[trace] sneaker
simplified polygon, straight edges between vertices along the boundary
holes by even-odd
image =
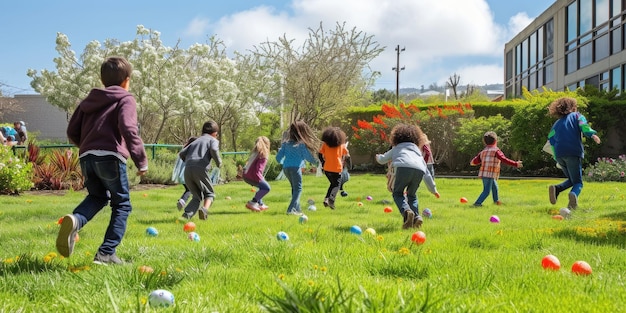
[[[68,214],[63,217],[58,235],[56,242],[56,247],[59,253],[63,256],[67,258],[73,253],[75,242],[75,238],[77,233],[78,227],[76,218],[72,214]]]
[[[101,252],[97,252],[96,257],[95,255],[93,263],[103,265],[113,264],[117,264],[120,265],[125,263],[122,260],[118,258],[116,254],[109,254],[111,255],[102,254]]]
[[[551,185],[550,187],[549,185],[549,199],[551,204],[556,204],[558,195],[556,190],[556,186],[555,185]]]
[[[260,204],[259,206],[259,210],[262,211],[268,210],[270,208],[265,204]]]
[[[404,229],[408,229],[413,227],[415,215],[413,211],[411,210],[406,210],[403,214],[404,222],[402,228]]]
[[[420,215],[416,215],[413,220],[413,227],[416,228],[421,228],[422,224],[423,224],[423,220],[421,216]]]
[[[577,196],[575,193],[571,192],[570,192],[568,196],[569,196],[568,208],[572,210],[573,210],[577,209],[578,205],[577,200]]]
[[[289,211],[288,210],[287,215],[292,215],[301,216],[304,214],[300,211]]]
[[[340,191],[342,192],[340,193],[342,197],[347,197],[348,195],[348,193],[344,191]]]
[[[191,219],[193,217],[194,213],[190,212],[185,212],[182,214],[182,218],[187,219]]]
[[[203,207],[201,207],[198,211],[198,215],[200,220],[206,220],[208,216],[208,209]]]
[[[259,212],[260,211],[260,207],[258,203],[257,202],[249,201],[246,204],[246,208],[250,210],[255,212]]]
[[[500,200],[496,200],[498,201],[495,201],[495,204],[499,206],[503,204],[502,203]]]
[[[324,207],[328,207],[329,205],[329,199],[327,198],[325,198],[323,202]]]
[[[473,206],[476,207],[482,207],[482,204],[478,203],[474,203]]]
[[[335,210],[335,203],[334,201],[330,201],[329,200],[328,205],[330,208],[330,209]]]
[[[186,204],[185,200],[181,199],[180,198],[177,202],[177,207],[179,211],[183,209],[186,205]]]

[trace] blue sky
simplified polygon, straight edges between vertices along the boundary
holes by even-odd
[[[54,48],[57,31],[67,35],[76,54],[80,55],[88,42],[95,40],[102,42],[109,38],[127,41],[134,40],[137,24],[159,31],[165,45],[174,46],[180,39],[180,46],[186,48],[195,43],[204,43],[212,34],[223,40],[230,51],[244,51],[266,40],[274,41],[283,34],[295,40],[304,38],[308,28],[317,28],[321,20],[328,29],[340,22],[374,36],[374,40],[386,47],[385,51],[369,65],[383,74],[374,87],[395,90],[395,73],[392,69],[396,63],[395,47],[399,45],[407,49],[400,54],[400,65],[406,68],[400,75],[400,88],[418,88],[435,83],[441,85],[454,73],[461,75],[461,84],[478,84],[503,83],[502,73],[504,44],[542,12],[555,2],[547,0],[311,0],[147,1],[143,0],[98,2],[71,0],[45,1],[21,0],[3,2],[0,7],[0,89],[5,95],[34,93],[26,73],[28,69],[40,70],[55,70],[53,59],[58,55]]]

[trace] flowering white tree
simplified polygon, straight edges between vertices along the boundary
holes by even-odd
[[[171,47],[165,46],[161,41],[159,32],[145,28],[141,25],[137,27],[136,38],[132,41],[125,42],[109,39],[102,44],[97,41],[89,42],[81,56],[77,58],[67,37],[59,32],[57,36],[56,48],[60,56],[55,58],[56,72],[42,69],[41,74],[34,70],[29,70],[28,75],[33,79],[31,83],[32,87],[46,97],[47,101],[69,113],[73,111],[79,101],[85,97],[92,87],[102,87],[99,76],[101,63],[106,57],[117,55],[126,57],[133,66],[130,89],[138,101],[138,117],[141,128],[141,135],[145,142],[182,142],[191,135],[197,135],[202,124],[208,119],[215,119],[223,129],[233,118],[223,118],[219,108],[228,107],[231,115],[253,117],[242,119],[251,123],[257,122],[249,99],[241,96],[240,88],[250,82],[246,80],[237,80],[238,71],[236,62],[226,57],[222,43],[212,37],[207,44],[196,44],[185,50],[177,46]]]

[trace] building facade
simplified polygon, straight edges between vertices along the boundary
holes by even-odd
[[[571,90],[588,85],[607,90],[613,89],[624,90],[626,79],[626,0],[557,0],[528,26],[505,45],[504,56],[504,65],[505,97],[510,98],[521,96],[523,86],[532,91],[545,88],[555,91]]]
[[[6,114],[3,118],[5,122],[11,124],[16,121],[24,121],[30,138],[31,135],[35,135],[38,140],[47,140],[58,143],[68,143],[66,132],[69,118],[67,113],[47,102],[44,96],[36,94],[28,95],[15,95],[13,98],[20,108],[19,112],[14,112]]]

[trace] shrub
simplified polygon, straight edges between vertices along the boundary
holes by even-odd
[[[29,143],[28,148],[29,159],[31,162],[34,174],[32,180],[35,188],[42,190],[64,190],[68,189],[79,190],[83,188],[84,181],[80,167],[80,161],[78,155],[73,149],[57,150],[53,150],[46,154],[40,153],[40,149],[33,143]]]
[[[617,159],[609,158],[598,158],[596,163],[587,167],[584,171],[583,177],[586,181],[597,182],[602,182],[611,181],[622,182],[626,181],[625,177],[626,167],[626,155],[620,155]]]
[[[507,156],[510,148],[509,142],[511,122],[499,114],[488,118],[482,117],[471,119],[461,119],[461,125],[458,129],[456,138],[454,140],[454,144],[458,152],[467,156],[472,157],[483,149],[484,147],[482,140],[484,133],[488,131],[495,131],[498,137],[498,146]]]
[[[0,194],[18,194],[22,191],[31,189],[33,185],[31,180],[32,174],[32,165],[24,160],[14,156],[11,147],[1,145],[0,148]]]

